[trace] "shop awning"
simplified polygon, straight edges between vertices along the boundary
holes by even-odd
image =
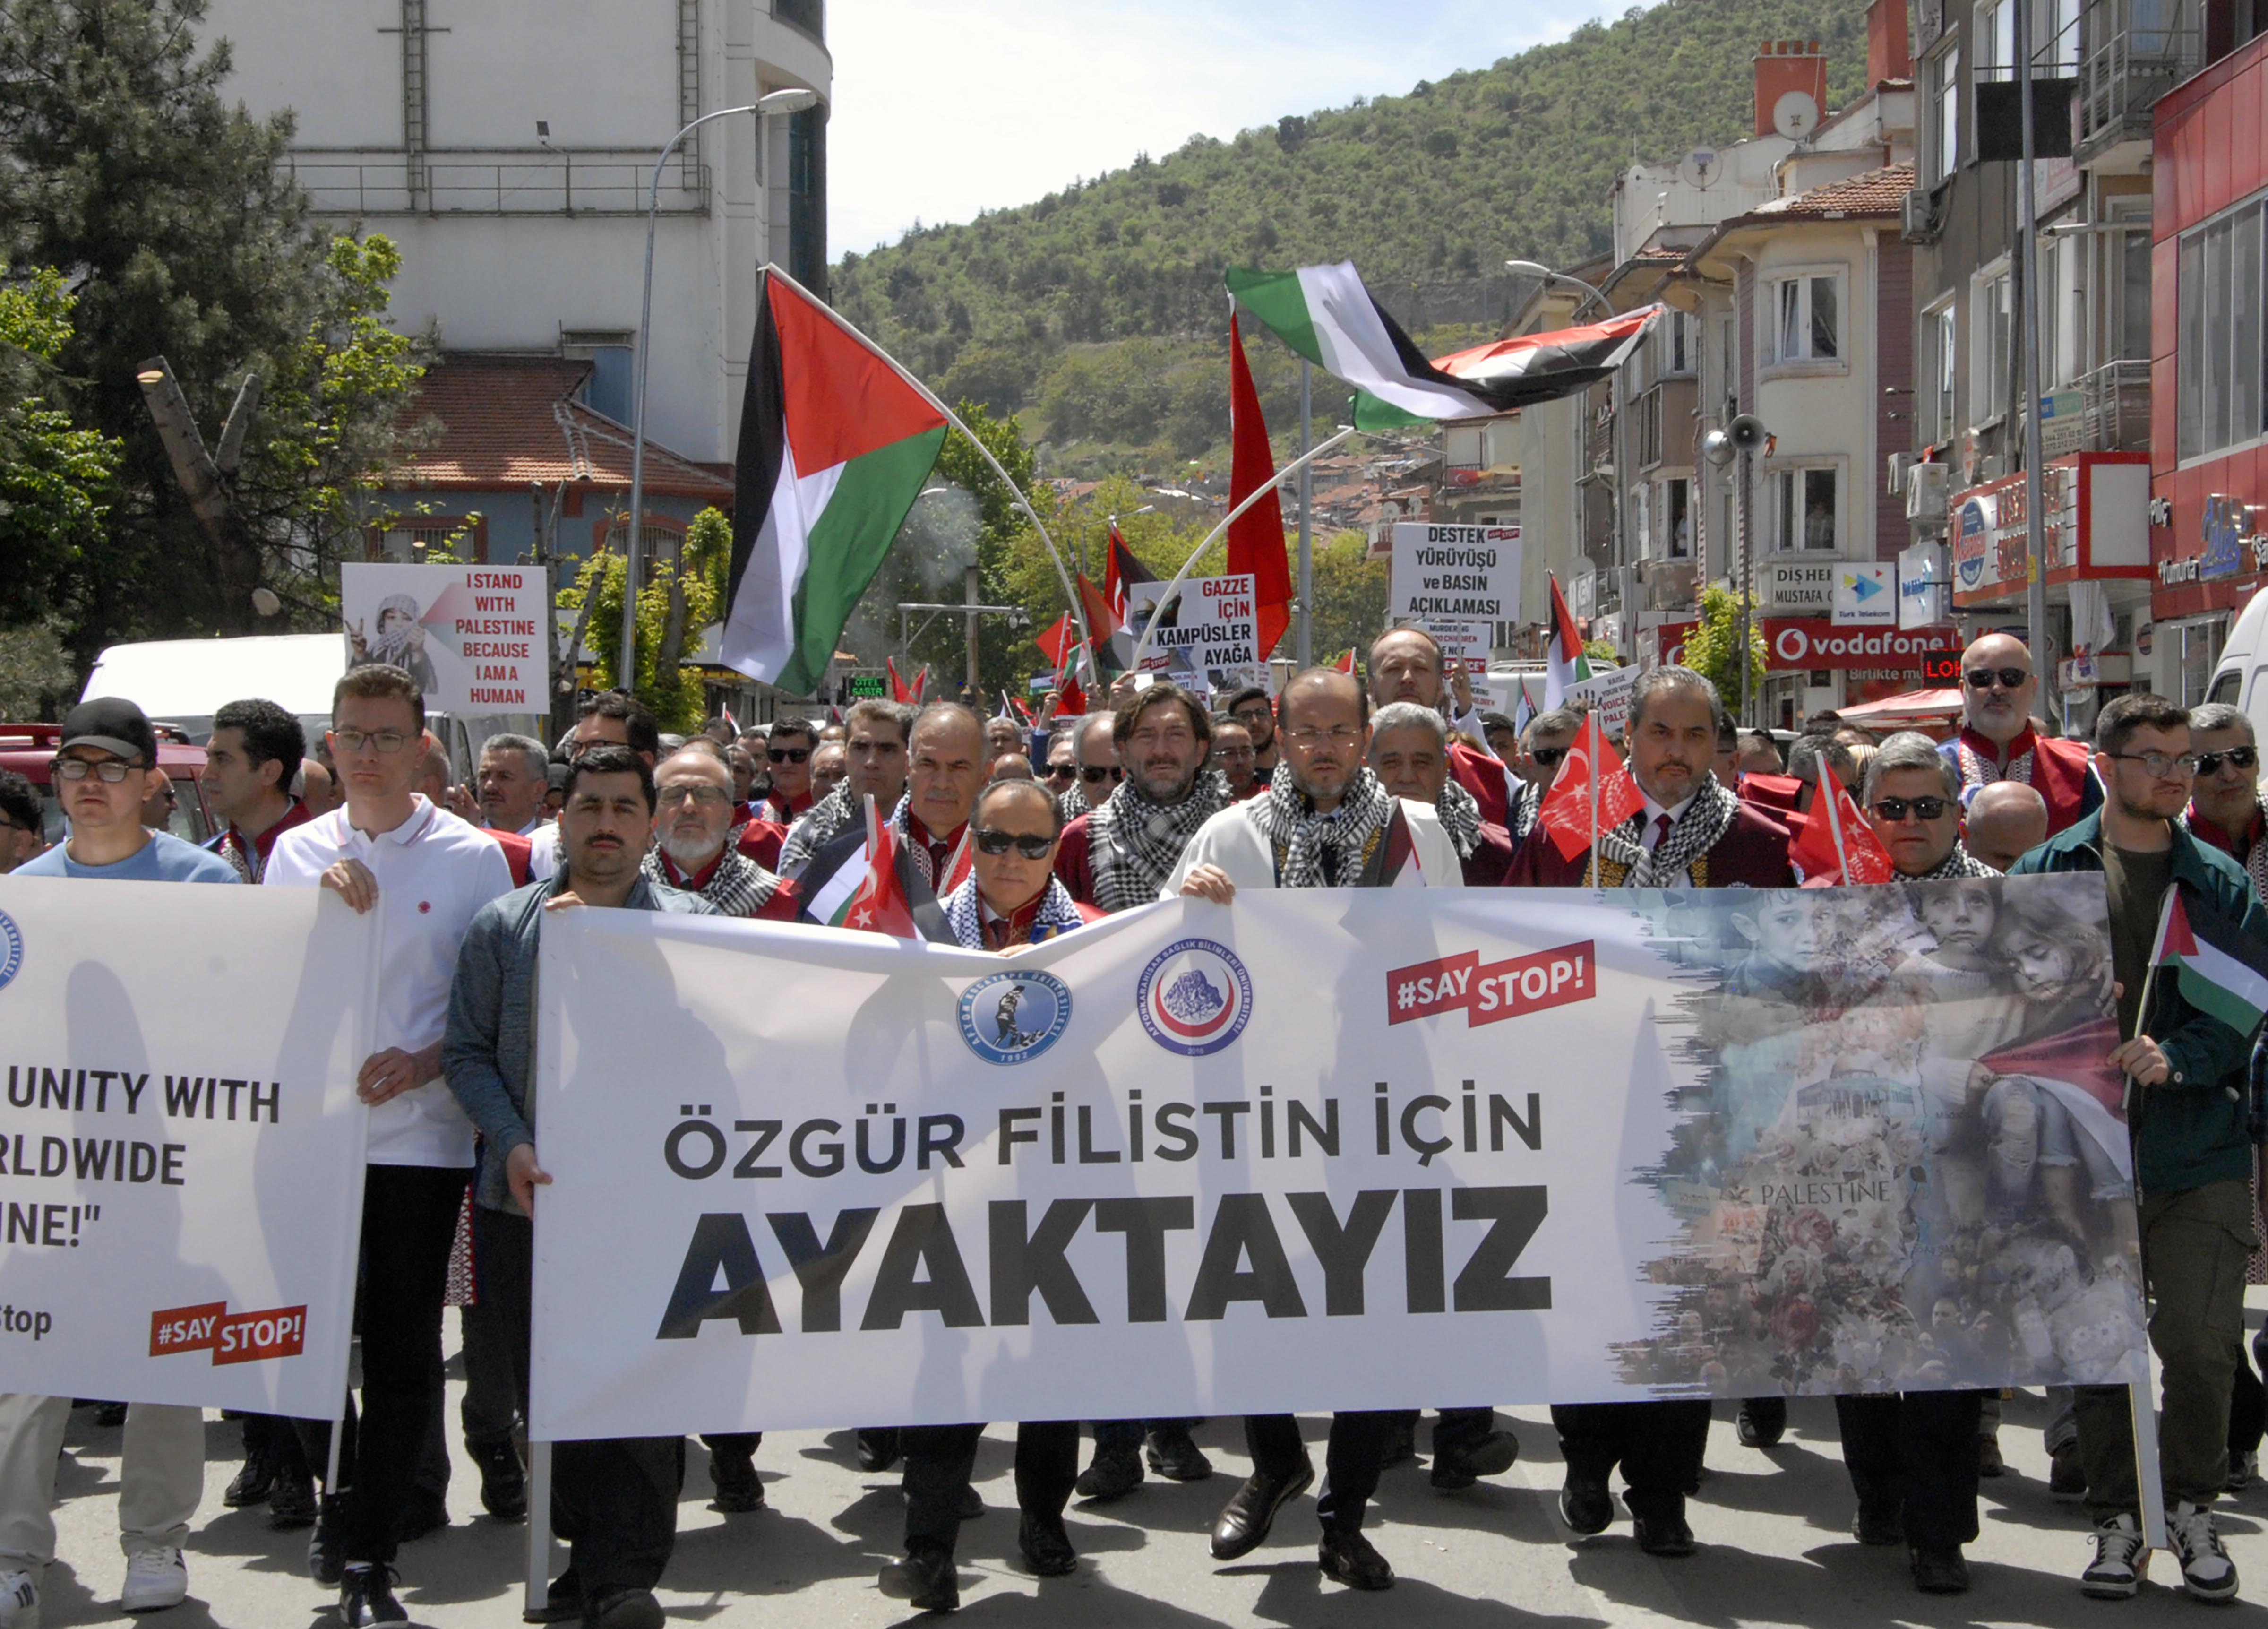
[[[1902,692],[1876,701],[1837,709],[1837,715],[1841,720],[1869,728],[1956,719],[1962,711],[1962,691],[1955,687]]]

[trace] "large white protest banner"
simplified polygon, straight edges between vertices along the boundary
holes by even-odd
[[[538,1202],[533,1432],[551,1439],[898,1421],[1116,1418],[1427,1405],[1449,1397],[1511,1403],[2124,1380],[2143,1342],[2133,1212],[2124,1198],[2066,1215],[2040,1196],[2040,1147],[2083,1163],[2095,1195],[2127,1193],[2125,1139],[2100,1037],[2108,944],[2099,879],[2029,879],[1854,890],[1640,893],[1312,891],[1152,905],[1007,959],[841,932],[593,910],[546,920],[541,966],[538,1150],[555,1179]]]
[[[1459,623],[1517,622],[1520,618],[1521,543],[1519,526],[1480,526],[1398,522],[1391,527],[1388,621]]]
[[[493,715],[549,711],[549,637],[554,620],[544,568],[349,563],[341,567],[342,615],[349,663],[383,662],[402,667],[420,681],[428,709],[459,715]]]
[[[0,1383],[16,1391],[243,1409],[300,1418],[333,1418],[343,1394],[355,1285],[365,1112],[352,1095],[356,1072],[371,1049],[378,925],[327,891],[0,877],[0,1032],[6,1036],[0,1150]]]

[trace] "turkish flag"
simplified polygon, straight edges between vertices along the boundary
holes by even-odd
[[[1822,756],[1819,763],[1821,780],[1809,810],[1801,819],[1800,833],[1790,849],[1790,859],[1801,869],[1807,886],[1881,883],[1894,880],[1896,867],[1859,808]]]
[[[1562,761],[1559,770],[1538,809],[1536,820],[1564,859],[1572,860],[1593,846],[1596,830],[1616,827],[1644,807],[1644,798],[1631,773],[1605,736],[1596,711],[1587,713],[1584,728]],[[1594,778],[1597,785],[1594,826],[1593,796]]]
[[[1258,654],[1263,660],[1271,652],[1288,624],[1292,593],[1281,508],[1275,491],[1276,465],[1234,315],[1231,318],[1231,420],[1232,439],[1231,511],[1255,492],[1266,488],[1268,494],[1227,528],[1226,573],[1254,576]]]
[[[915,925],[897,865],[898,845],[895,834],[879,813],[875,800],[870,795],[864,800],[868,830],[866,877],[858,888],[843,920],[843,927],[880,932],[904,939],[922,938]]]

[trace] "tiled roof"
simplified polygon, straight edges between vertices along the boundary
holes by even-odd
[[[592,371],[588,363],[542,357],[446,353],[429,369],[406,419],[413,424],[438,421],[432,443],[404,460],[397,475],[407,486],[498,491],[582,479],[603,487],[627,489],[631,479],[631,430],[573,398]],[[647,439],[644,482],[648,492],[711,498],[732,495],[731,477],[685,458]]]
[[[1897,216],[1904,197],[1915,187],[1916,167],[1910,161],[1870,171],[1798,194],[1768,202],[1752,212],[1753,217],[1834,219]]]

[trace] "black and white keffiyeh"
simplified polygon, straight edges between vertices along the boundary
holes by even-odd
[[[1089,815],[1089,851],[1095,904],[1107,912],[1115,913],[1154,902],[1200,825],[1233,800],[1225,777],[1218,770],[1200,770],[1188,796],[1176,804],[1161,804],[1147,797],[1130,778],[1122,782],[1108,800]]]
[[[1482,818],[1481,810],[1474,795],[1454,778],[1446,781],[1434,807],[1461,859],[1470,859],[1477,844]]]
[[[752,917],[767,904],[778,887],[779,877],[728,845],[708,881],[698,889],[684,889],[684,884],[673,880],[665,866],[663,853],[658,844],[649,849],[641,866],[645,877],[654,884],[694,892],[715,906],[720,914],[731,917]]]
[[[983,932],[983,910],[976,881],[973,875],[944,899],[944,913],[957,943],[968,949],[986,949]],[[1029,942],[1036,944],[1084,925],[1085,921],[1068,891],[1058,880],[1050,875],[1038,913],[1032,925]]]
[[[1512,789],[1507,813],[1507,829],[1515,841],[1524,840],[1533,829],[1542,799],[1542,789],[1525,780],[1520,780]]]
[[[1320,814],[1288,771],[1272,779],[1267,793],[1241,805],[1274,850],[1278,886],[1286,888],[1354,885],[1376,841],[1380,840],[1395,811],[1395,800],[1366,767],[1358,770],[1337,808]]]
[[[1601,857],[1628,867],[1624,886],[1640,888],[1659,886],[1658,881],[1688,872],[1693,863],[1709,851],[1728,829],[1738,806],[1736,798],[1711,774],[1700,777],[1696,792],[1659,845],[1649,853],[1642,842],[1647,816],[1643,809],[1622,824],[1598,833]]]
[[[847,780],[814,805],[793,825],[784,841],[779,859],[780,874],[792,875],[821,847],[863,819],[863,800],[853,797]]]
[[[1057,798],[1062,824],[1066,825],[1082,814],[1091,813],[1094,807],[1086,798],[1083,784],[1075,779],[1071,787]]]
[[[1924,873],[1903,880],[1910,881],[1928,881],[1946,880],[1995,878],[2003,873],[1971,855],[1962,842],[1956,841],[1950,851],[1938,865]]]

